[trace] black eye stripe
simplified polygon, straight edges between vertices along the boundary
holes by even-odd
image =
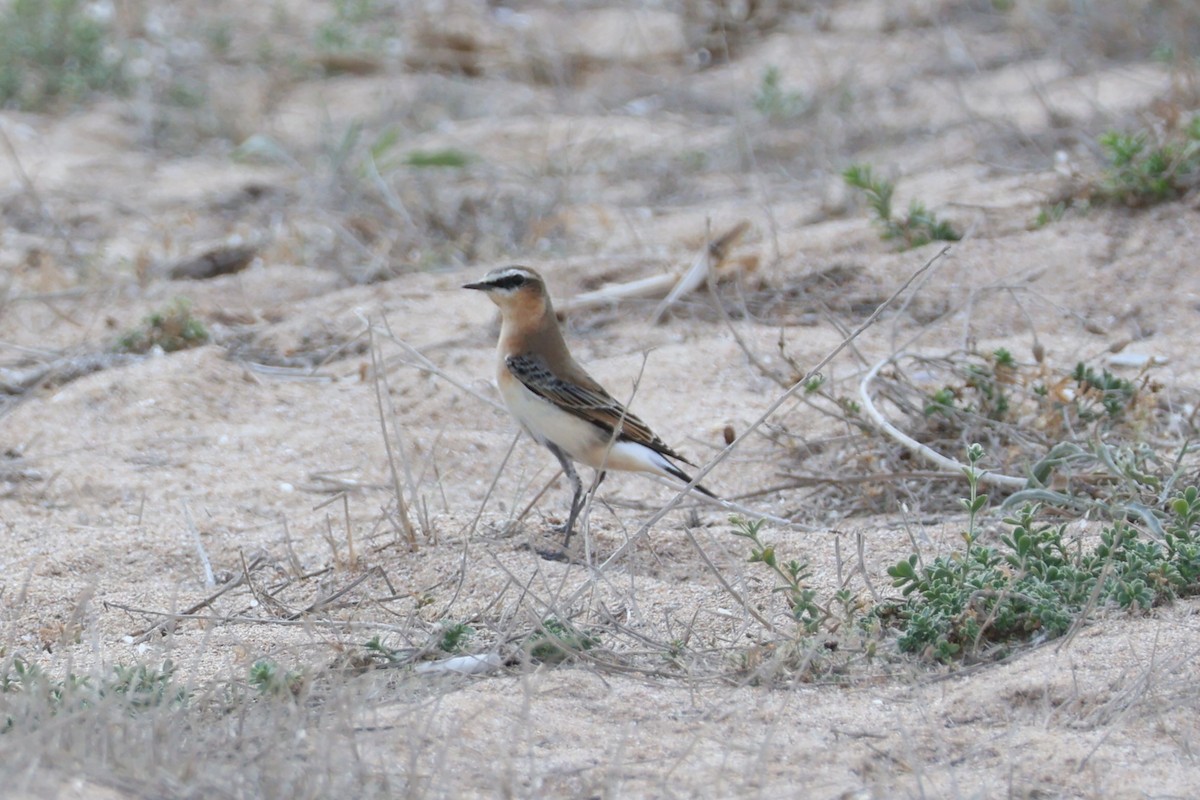
[[[514,273],[496,279],[491,281],[491,285],[500,289],[511,289],[520,286],[526,282],[526,277],[518,273]]]

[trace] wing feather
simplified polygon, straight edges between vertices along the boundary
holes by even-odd
[[[626,440],[641,444],[659,453],[687,464],[691,464],[667,445],[640,419],[631,413],[589,376],[584,375],[582,380],[567,381],[554,374],[543,359],[535,355],[524,354],[505,357],[505,363],[510,373],[530,391],[566,411],[595,425],[610,436],[615,435],[616,440]]]

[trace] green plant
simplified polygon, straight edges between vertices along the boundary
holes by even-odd
[[[749,540],[751,546],[750,563],[762,563],[783,582],[773,590],[784,595],[788,603],[792,616],[806,634],[813,634],[819,631],[824,623],[832,615],[816,601],[816,591],[806,586],[805,582],[810,576],[809,566],[805,561],[791,560],[780,563],[776,555],[774,547],[763,542],[760,535],[764,520],[751,521],[734,515],[730,520],[733,527],[732,532],[735,536]]]
[[[126,84],[123,62],[110,45],[108,29],[88,12],[87,4],[81,0],[13,0],[0,9],[0,107],[14,107],[24,110],[38,110],[57,100],[79,102],[95,91],[121,91]]]
[[[188,698],[187,690],[175,684],[174,663],[167,659],[160,667],[153,667],[142,664],[130,665],[114,665],[110,680],[101,686],[99,692],[101,696],[109,691],[126,697],[133,708],[148,708],[170,703],[178,705],[186,702]]]
[[[929,395],[923,409],[925,417],[939,416],[949,418],[956,412],[977,415],[993,421],[1004,421],[1009,415],[1011,404],[1008,390],[1015,382],[1018,366],[1010,351],[1000,348],[988,356],[983,356],[980,363],[972,361],[962,365],[962,386],[944,386]]]
[[[525,640],[524,648],[532,660],[552,664],[558,664],[598,645],[600,641],[591,634],[580,631],[568,622],[564,622],[554,618],[546,618],[541,624],[540,628]]]
[[[1060,201],[1052,204],[1043,205],[1029,227],[1033,229],[1038,229],[1060,220],[1064,217],[1068,206],[1067,202]]]
[[[400,652],[384,644],[380,636],[376,635],[363,645],[367,653],[367,659],[370,663],[379,662],[386,664],[394,664],[401,661]]]
[[[248,681],[261,695],[275,697],[297,697],[304,688],[305,680],[303,673],[295,670],[286,670],[274,661],[267,659],[259,659],[250,667]]]
[[[392,26],[377,23],[384,9],[375,0],[333,0],[333,16],[318,27],[314,36],[317,47],[326,52],[336,53],[351,52],[379,53],[385,48],[386,40],[392,33]]]
[[[1089,422],[1098,416],[1094,406],[1097,400],[1109,417],[1118,417],[1134,404],[1137,396],[1137,390],[1130,381],[1116,377],[1105,368],[1099,373],[1083,362],[1078,362],[1072,376],[1078,387],[1078,412],[1081,419]]]
[[[393,153],[401,141],[401,130],[396,127],[388,127],[382,131],[369,146],[369,157],[375,169],[381,174],[387,174],[402,166],[421,168],[462,168],[469,165],[477,159],[473,154],[454,148],[410,151],[398,159]],[[349,129],[342,146],[344,161],[357,144],[362,132],[360,126],[354,125]]]
[[[167,705],[184,706],[190,698],[190,693],[176,682],[174,664],[168,659],[159,668],[142,664],[113,666],[108,674],[97,677],[83,677],[70,672],[63,678],[51,677],[39,665],[16,656],[6,664],[0,678],[0,733],[6,733],[19,726],[37,725],[62,712],[95,706],[109,698],[121,698],[130,713]],[[35,701],[23,704],[19,711],[11,701],[19,697]]]
[[[893,183],[875,177],[870,165],[851,165],[844,170],[843,177],[847,184],[862,191],[882,230],[882,237],[886,240],[898,240],[902,249],[917,247],[933,241],[957,241],[962,237],[949,222],[940,220],[919,201],[913,199],[905,216],[899,217],[893,213],[892,202],[895,187]]]
[[[404,163],[408,166],[421,168],[438,167],[461,168],[470,164],[475,159],[471,154],[451,148],[439,150],[429,151],[411,151],[404,157]]]
[[[192,316],[190,302],[179,297],[167,308],[149,315],[145,319],[142,327],[126,333],[118,341],[116,349],[121,352],[145,353],[157,346],[164,351],[172,352],[201,345],[209,342],[209,334],[201,321]]]
[[[769,66],[763,73],[753,101],[755,109],[770,121],[778,121],[792,119],[804,113],[809,105],[799,93],[786,91],[782,85],[781,73],[777,67]]]
[[[904,599],[877,607],[872,613],[880,622],[899,628],[898,648],[943,662],[1000,657],[1019,644],[1061,636],[1095,604],[1109,604],[1131,611],[1143,610],[1171,599],[1200,593],[1200,491],[1186,488],[1165,505],[1162,542],[1151,539],[1122,518],[1102,531],[1099,543],[1089,549],[1066,539],[1066,525],[1040,521],[1041,505],[1028,503],[1015,516],[1003,519],[1009,530],[999,537],[1000,547],[981,545],[977,533],[978,515],[986,509],[988,497],[977,492],[983,448],[973,444],[968,451],[968,497],[962,501],[969,515],[963,550],[923,564],[916,552],[887,570]]]
[[[954,390],[950,387],[944,387],[930,395],[929,400],[925,405],[924,412],[926,416],[932,416],[936,414],[945,414],[954,409],[956,401],[956,396]]]
[[[474,629],[463,623],[453,623],[446,626],[442,631],[438,645],[439,649],[447,653],[456,653],[462,651],[468,641],[474,633]]]
[[[1132,207],[1140,207],[1177,198],[1196,185],[1200,176],[1200,115],[1196,115],[1184,127],[1165,140],[1150,143],[1150,134],[1145,131],[1131,134],[1110,131],[1102,135],[1098,140],[1108,162],[1094,189],[1092,197],[1099,202],[1117,203]]]

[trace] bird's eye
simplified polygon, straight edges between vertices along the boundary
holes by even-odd
[[[526,282],[526,277],[520,273],[511,273],[496,279],[493,284],[496,288],[503,289],[514,289],[522,285]]]

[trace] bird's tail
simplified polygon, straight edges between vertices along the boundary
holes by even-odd
[[[673,477],[687,484],[691,484],[693,479],[686,473],[670,462],[666,462],[666,471]],[[695,484],[692,488],[709,497],[716,500],[722,499],[701,484]]]

